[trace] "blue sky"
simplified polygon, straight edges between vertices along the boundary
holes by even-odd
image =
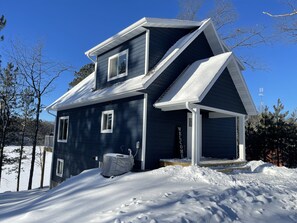
[[[39,41],[44,42],[47,57],[72,66],[77,70],[85,64],[90,62],[84,52],[130,25],[143,17],[176,18],[179,9],[177,0],[131,0],[127,1],[117,0],[100,1],[96,0],[87,0],[83,1],[75,0],[12,0],[6,1],[0,0],[0,15],[4,14],[7,19],[7,25],[1,34],[5,35],[5,41],[0,43],[0,50],[8,44],[11,39],[19,39],[28,44],[33,44]],[[267,69],[252,71],[248,69],[243,73],[257,108],[260,104],[259,88],[264,88],[264,104],[270,107],[280,98],[284,104],[286,110],[292,111],[297,108],[296,63],[297,43],[290,44],[275,38],[274,43],[251,49],[247,49],[241,52],[248,55]],[[280,12],[285,12],[286,8],[278,1],[264,0],[235,0],[234,4],[239,14],[239,25],[249,26],[264,25],[269,29],[273,29],[273,19],[263,15],[261,11]],[[55,84],[55,90],[43,99],[43,104],[48,105],[67,91],[69,82],[74,78],[70,72],[64,74]],[[207,1],[198,18],[205,18],[205,10],[212,7],[212,1]],[[53,117],[43,112],[41,118],[53,121]]]

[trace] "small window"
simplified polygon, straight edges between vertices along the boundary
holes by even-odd
[[[69,120],[69,116],[63,116],[65,117],[61,117],[59,118],[58,135],[58,142],[67,142],[68,134]]]
[[[101,133],[112,133],[113,129],[113,124],[114,114],[113,110],[108,110],[110,111],[104,111],[102,112],[101,121]]]
[[[64,160],[62,159],[57,159],[56,174],[57,176],[62,177],[63,175]]]
[[[128,49],[126,50],[121,52],[117,54],[110,57],[109,56],[108,69],[108,81],[109,81],[125,76],[127,76],[128,72]]]

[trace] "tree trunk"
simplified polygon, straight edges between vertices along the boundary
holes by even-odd
[[[20,152],[19,157],[18,169],[17,182],[17,191],[19,191],[20,180],[21,168],[22,158],[23,154],[24,142],[25,132],[27,121],[27,119],[25,118],[23,127],[22,129],[21,144]]]
[[[34,173],[34,169],[35,159],[36,153],[37,139],[39,128],[39,119],[41,107],[41,95],[38,95],[37,99],[36,112],[35,127],[35,131],[33,140],[32,155],[31,164],[30,173],[29,177],[28,190],[31,190],[32,188],[33,177]]]
[[[8,120],[4,121],[3,120],[3,124],[1,136],[2,139],[0,145],[0,184],[1,186],[2,172],[3,165],[4,155],[4,150],[6,138],[7,129],[8,125]]]

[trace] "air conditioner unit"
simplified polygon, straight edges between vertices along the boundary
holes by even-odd
[[[123,174],[130,171],[132,168],[134,164],[134,159],[132,155],[128,155],[115,153],[108,153],[104,155],[103,160],[103,165],[102,172],[101,174],[106,177],[118,176],[119,175]]]

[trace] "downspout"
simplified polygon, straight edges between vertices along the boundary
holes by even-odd
[[[54,153],[55,141],[54,141],[52,155],[51,165],[50,180],[50,189],[52,189],[53,188],[52,181],[53,168],[54,158]],[[54,133],[54,140],[55,138],[56,134],[56,130],[57,116],[54,114],[50,112],[49,108],[44,109],[49,113],[47,114],[49,114],[55,117]]]
[[[200,111],[200,109],[194,110],[191,105],[193,105],[192,103],[188,102],[186,102],[185,105],[188,110],[192,113],[192,155],[191,164],[195,166],[196,166],[199,164],[200,160],[200,155],[199,157],[200,151],[197,150],[200,149],[198,145],[198,126],[199,122],[198,122]]]

